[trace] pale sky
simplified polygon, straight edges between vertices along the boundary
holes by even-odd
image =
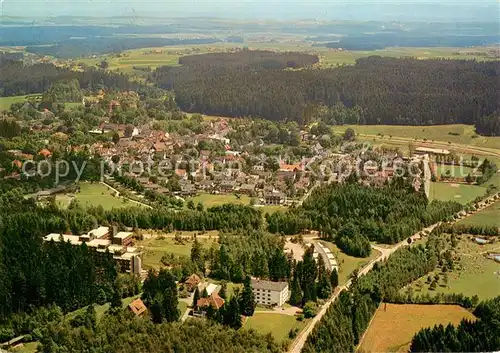
[[[45,17],[66,15],[108,17],[115,16],[150,15],[160,17],[192,17],[197,16],[275,19],[296,19],[301,18],[371,20],[396,18],[409,19],[420,16],[422,20],[432,20],[437,18],[449,16],[453,19],[470,18],[476,20],[494,20],[499,17],[499,0],[399,0],[324,0],[320,1],[314,0],[214,0],[70,0],[3,0],[3,15],[8,16]],[[448,5],[446,11],[438,10],[443,8],[443,4]],[[408,11],[408,6],[417,11]],[[402,10],[401,4],[406,6]]]

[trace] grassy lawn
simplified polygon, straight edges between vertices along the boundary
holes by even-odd
[[[171,253],[178,256],[190,256],[192,245],[192,240],[183,240],[183,243],[178,243],[174,238],[165,238],[163,239],[149,239],[141,241],[136,244],[138,246],[142,246],[144,251],[143,262],[143,267],[147,269],[150,268],[157,268],[161,267],[161,258],[167,253]],[[199,241],[206,249],[210,248],[213,243],[217,239],[210,239],[200,238]]]
[[[82,207],[95,206],[102,206],[105,210],[109,210],[113,208],[132,207],[139,207],[139,205],[137,204],[125,201],[126,199],[114,196],[114,192],[105,186],[97,183],[92,184],[90,183],[80,183],[80,192],[75,195],[76,201],[77,199]],[[67,208],[70,202],[70,196],[61,194],[56,196],[56,202],[63,208]]]
[[[450,165],[438,164],[437,167],[437,177],[446,176],[448,176],[458,178],[466,177],[467,175],[473,171],[473,169],[469,167],[458,165]]]
[[[462,319],[467,318],[472,320],[474,317],[470,312],[460,306],[452,305],[440,305],[392,304],[381,304],[358,349],[361,352],[407,352],[413,336],[421,329],[427,327],[431,327],[437,324],[442,324],[446,326],[449,323],[457,325]]]
[[[372,250],[370,257],[364,258],[359,258],[347,255],[340,250],[334,243],[323,241],[321,241],[324,245],[328,247],[332,253],[336,257],[339,267],[339,285],[344,284],[349,278],[352,273],[355,269],[360,268],[374,259],[379,256],[379,252],[373,249]]]
[[[459,260],[456,262],[455,267],[452,271],[447,272],[447,283],[444,282],[444,275],[439,268],[428,275],[432,277],[436,274],[440,275],[439,284],[435,290],[430,290],[428,282],[426,284],[427,275],[414,282],[411,287],[415,295],[439,293],[462,293],[467,296],[479,295],[480,300],[492,298],[498,295],[500,287],[500,264],[484,256],[483,252],[492,251],[496,251],[500,252],[500,242],[484,245],[480,245],[469,239],[468,236],[462,235],[456,249]],[[404,288],[401,293],[407,293],[410,288]]]
[[[253,329],[257,332],[263,334],[271,333],[277,342],[282,342],[287,339],[290,330],[296,328],[300,330],[306,325],[306,321],[297,321],[296,317],[287,315],[262,313],[255,312],[253,316],[249,317],[244,324],[244,329]]]
[[[390,143],[391,137],[406,138],[408,142],[417,140],[422,143],[425,138],[428,142],[437,141],[448,142],[487,148],[492,149],[500,149],[500,137],[488,137],[480,136],[476,134],[472,125],[456,124],[452,125],[418,126],[382,125],[353,125],[333,126],[334,132],[343,133],[348,127],[353,128],[357,134],[373,136],[378,140],[382,140],[386,143]]]
[[[201,202],[205,208],[208,208],[224,204],[233,204],[250,205],[250,201],[252,198],[246,195],[243,195],[239,198],[232,193],[228,194],[209,194],[203,193],[191,198],[187,198],[186,201],[192,200],[196,205]],[[271,214],[281,210],[285,211],[288,208],[284,206],[265,205],[261,206],[259,205],[254,208],[261,210],[263,215],[267,213]]]
[[[458,222],[459,224],[472,225],[488,225],[495,226],[500,228],[500,201],[498,201],[479,212]]]
[[[476,197],[485,195],[486,189],[480,186],[474,185],[458,184],[439,182],[431,182],[430,192],[429,196],[430,200],[451,201],[456,201],[460,203],[465,204],[475,199]]]

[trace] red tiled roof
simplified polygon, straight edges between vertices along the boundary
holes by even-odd
[[[139,299],[136,299],[129,304],[128,307],[135,315],[139,316],[143,314],[147,309],[145,305],[142,300],[138,298]]]
[[[224,299],[219,296],[218,293],[212,293],[209,297],[205,298],[202,298],[198,299],[197,303],[197,307],[201,308],[209,306],[211,306],[217,310],[221,308],[224,304],[225,303]]]

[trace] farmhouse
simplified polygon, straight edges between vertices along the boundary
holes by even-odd
[[[264,280],[252,279],[251,282],[252,289],[254,294],[256,303],[258,304],[270,306],[283,306],[289,297],[288,282],[275,282]]]
[[[194,291],[199,284],[200,284],[201,280],[199,276],[195,274],[193,274],[187,278],[184,282],[184,283],[187,287],[188,291]]]

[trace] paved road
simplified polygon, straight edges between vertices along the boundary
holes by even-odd
[[[144,206],[148,208],[153,209],[153,207],[147,204],[125,197],[121,196],[119,191],[108,184],[104,182],[101,182],[101,184],[102,184],[115,192],[116,194],[115,196],[124,198],[128,200],[133,203]]]

